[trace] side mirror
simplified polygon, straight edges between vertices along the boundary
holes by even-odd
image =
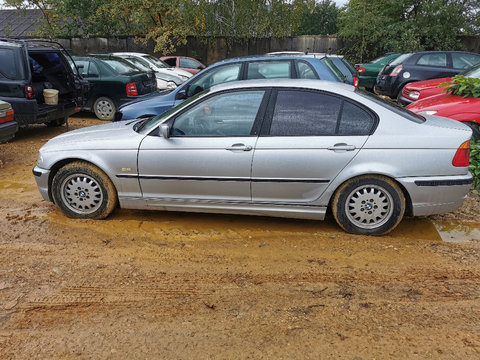
[[[170,136],[170,126],[167,124],[161,124],[160,127],[161,135],[166,139],[168,139]]]
[[[187,97],[186,90],[182,90],[178,92],[177,93],[175,96],[175,100],[183,100],[187,99]]]

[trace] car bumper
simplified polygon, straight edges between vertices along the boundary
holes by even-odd
[[[401,95],[399,95],[398,98],[398,103],[404,106],[406,106],[414,102],[414,100],[412,100]]]
[[[49,201],[53,201],[50,196],[49,189],[49,180],[50,170],[46,170],[37,166],[33,169],[33,173],[37,184],[37,186],[44,200]]]
[[[10,122],[0,124],[0,143],[6,142],[7,141],[13,138],[19,127],[17,122],[15,121],[8,121]]]
[[[467,175],[451,176],[423,177],[418,177],[398,178],[396,179],[407,191],[411,199],[413,215],[420,216],[445,213],[454,211],[462,205],[471,187],[473,180],[472,174],[468,173]]]

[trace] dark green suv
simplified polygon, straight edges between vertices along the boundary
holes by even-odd
[[[146,73],[136,67],[129,62],[121,58],[110,55],[95,54],[87,57],[73,57],[74,62],[82,75],[90,84],[90,90],[88,94],[84,109],[93,111],[100,120],[112,120],[117,108],[122,104],[153,92],[157,90],[155,74],[151,72]]]

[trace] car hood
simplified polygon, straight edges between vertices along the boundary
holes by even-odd
[[[480,98],[463,98],[463,97],[445,94],[438,95],[419,100],[407,106],[407,109],[416,113],[428,110],[436,110],[438,116],[443,116],[448,117],[456,114],[460,112],[473,112],[480,113]]]
[[[406,88],[411,91],[417,91],[438,87],[441,83],[453,81],[451,77],[446,77],[444,78],[437,78],[428,80],[413,82],[406,85]]]
[[[140,142],[145,135],[137,133],[133,130],[133,126],[138,121],[132,120],[127,120],[83,128],[67,132],[55,137],[46,143],[41,149],[42,152],[55,151],[64,151],[65,147],[70,150],[87,149],[97,150],[104,149],[125,149],[138,148]]]

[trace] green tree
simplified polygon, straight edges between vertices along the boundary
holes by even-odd
[[[349,54],[356,61],[365,61],[387,51],[409,51],[420,50],[461,49],[461,44],[457,35],[478,33],[478,28],[475,24],[480,3],[478,0],[350,0],[344,10],[339,16],[339,35],[352,43]]]
[[[338,16],[340,12],[340,8],[338,8],[333,0],[322,0],[320,1],[314,1],[312,5],[308,6],[302,15],[301,24],[299,28],[296,32],[296,35],[320,35],[337,34],[337,26]]]

